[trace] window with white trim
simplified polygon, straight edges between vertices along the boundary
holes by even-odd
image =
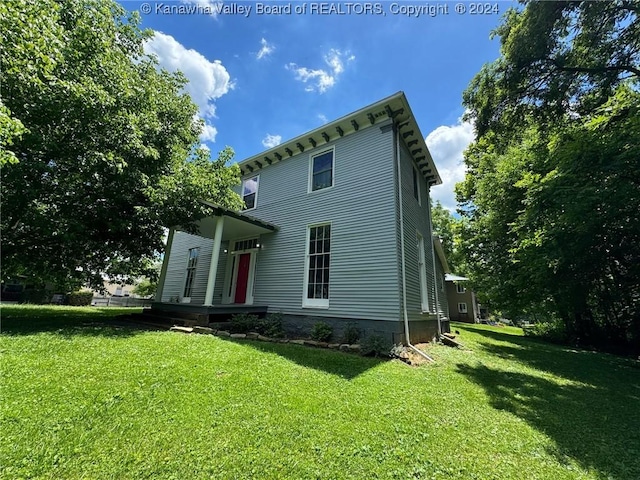
[[[458,283],[457,285],[456,283],[456,289],[458,294],[464,294],[466,291],[466,287],[465,289],[464,285]]]
[[[199,248],[190,248],[189,251],[188,258],[187,267],[183,297],[190,298],[192,293],[193,288],[195,281],[196,269],[198,260],[199,252]]]
[[[418,264],[418,269],[420,285],[421,307],[422,312],[429,312],[429,305],[427,283],[426,261],[425,250],[425,242],[423,236],[417,233]]]
[[[458,312],[466,314],[468,312],[467,308],[467,304],[463,302],[459,303],[458,304]]]
[[[334,155],[334,150],[331,149],[312,156],[310,160],[310,180],[309,191],[311,192],[334,186],[333,185]]]
[[[257,204],[257,198],[259,182],[259,175],[243,180],[242,185],[242,195],[243,201],[245,205],[245,210],[250,210],[255,208]]]
[[[308,307],[327,308],[329,305],[329,285],[330,263],[331,237],[331,224],[308,226],[307,236],[305,288],[303,306]]]

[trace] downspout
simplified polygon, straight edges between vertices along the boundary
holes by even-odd
[[[442,330],[440,314],[440,305],[439,301],[437,275],[438,275],[436,262],[435,259],[435,248],[433,236],[432,217],[431,211],[430,194],[430,185],[427,186],[429,209],[429,219],[430,239],[432,247],[432,252],[433,272],[435,299],[436,314],[438,330],[438,339],[439,341],[442,334]]]
[[[406,282],[405,246],[404,237],[404,228],[403,207],[401,173],[400,145],[398,126],[394,124],[393,130],[395,138],[395,150],[397,170],[397,179],[399,210],[400,232],[401,263],[402,275],[402,281],[403,313],[405,337],[405,343],[409,348],[426,359],[431,362],[435,362],[435,360],[413,345],[410,340],[409,327],[409,323],[407,307]]]

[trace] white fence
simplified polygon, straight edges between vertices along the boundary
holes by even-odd
[[[93,296],[92,303],[93,306],[130,307],[150,307],[154,299],[149,299],[126,297],[97,297]]]

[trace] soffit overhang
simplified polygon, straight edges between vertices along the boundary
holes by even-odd
[[[305,153],[333,142],[361,130],[385,123],[390,119],[396,127],[401,140],[407,148],[421,173],[429,186],[440,185],[442,181],[404,93],[400,92],[393,95],[297,137],[238,163],[243,176],[255,174],[271,165]]]

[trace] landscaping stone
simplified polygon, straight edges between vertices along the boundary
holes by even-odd
[[[233,333],[235,334],[230,334],[230,337],[236,339],[244,339],[248,336],[246,334],[240,333]]]
[[[349,351],[349,344],[340,344],[339,347],[340,350],[343,351]]]
[[[265,336],[259,335],[258,334],[256,338],[261,341],[263,341],[270,342],[274,340],[270,338]]]
[[[336,343],[332,343],[334,344],[328,344],[328,348],[333,349],[338,349],[340,348],[340,344]]]
[[[230,337],[230,332],[222,330],[218,330],[217,333],[218,336],[225,337]]]
[[[174,326],[170,328],[170,331],[173,331],[185,333],[191,333],[193,332],[193,328],[192,327]]]
[[[290,343],[292,343],[300,345],[305,345],[305,340],[297,339],[293,339],[295,340],[290,340]]]
[[[250,332],[246,334],[246,338],[249,339],[259,339],[260,335],[258,333],[254,332]]]
[[[215,332],[212,328],[200,326],[194,326],[193,328],[193,332],[201,334],[212,334]]]
[[[284,338],[280,338],[275,340],[279,343],[288,343],[291,341],[288,339]]]
[[[351,352],[354,352],[359,353],[361,350],[361,346],[358,344],[353,344],[348,346],[348,350]]]
[[[319,346],[319,342],[312,340],[304,340],[304,345],[312,346],[316,347]]]
[[[328,348],[328,345],[330,345],[326,342],[317,342],[317,346],[323,348]]]

